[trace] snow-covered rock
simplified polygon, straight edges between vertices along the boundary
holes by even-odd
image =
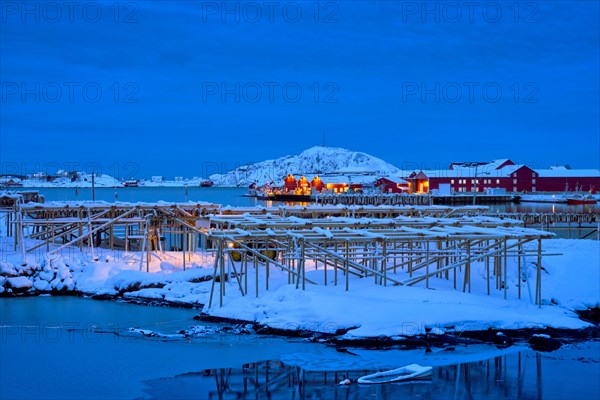
[[[276,159],[242,166],[227,173],[211,175],[210,179],[218,186],[246,186],[256,182],[260,185],[274,181],[279,184],[289,174],[301,174],[341,172],[352,173],[350,172],[368,171],[383,175],[395,174],[399,172],[398,168],[380,159],[365,153],[352,151],[341,148],[317,146],[306,150],[298,155],[290,155]]]
[[[48,282],[51,282],[55,277],[55,272],[53,271],[48,271],[44,270],[38,274],[39,278]]]
[[[0,262],[0,276],[2,276],[13,277],[18,275],[18,271],[17,270],[12,264],[4,262]]]
[[[50,291],[52,288],[49,282],[45,280],[40,279],[36,279],[33,284],[33,286],[36,290],[43,291]]]
[[[7,283],[9,287],[18,290],[26,290],[30,289],[33,285],[33,282],[28,278],[24,276],[21,276],[17,277],[7,278]]]

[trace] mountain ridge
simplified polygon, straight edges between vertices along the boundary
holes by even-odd
[[[223,174],[213,174],[209,178],[217,186],[245,186],[255,183],[259,185],[271,182],[279,183],[289,174],[297,175],[306,174],[323,174],[336,172],[357,173],[368,171],[380,175],[387,175],[399,172],[398,168],[383,160],[363,152],[355,151],[337,147],[314,146],[296,155],[290,155],[241,166]]]

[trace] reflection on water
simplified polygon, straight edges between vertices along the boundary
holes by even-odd
[[[282,205],[300,205],[305,206],[309,204],[304,202],[284,202],[262,201],[249,197],[244,196],[248,191],[246,187],[232,188],[211,187],[207,188],[193,187],[146,187],[130,188],[121,187],[117,188],[95,188],[95,199],[111,202],[117,201],[128,202],[148,202],[167,201],[171,202],[198,201],[203,201],[227,205],[248,207],[249,206],[259,206],[276,207]],[[576,205],[522,202],[518,204],[510,203],[488,205],[491,212],[527,212],[550,213],[600,213],[600,202],[593,205]],[[92,196],[91,188],[36,188],[49,201],[86,200],[91,200]]]
[[[600,371],[599,342],[593,342],[567,347],[552,353],[541,353],[530,350],[506,354],[481,361],[434,367],[431,380],[375,385],[359,385],[353,382],[359,377],[376,371],[355,369],[339,371],[318,371],[286,364],[280,361],[268,361],[246,364],[239,368],[210,369],[169,378],[164,378],[146,382],[148,387],[145,391],[150,398],[265,399],[388,399],[415,398],[444,399],[564,399],[568,398],[583,399],[597,398],[600,393],[598,378]],[[337,385],[346,377],[353,381],[350,385]]]
[[[488,205],[490,212],[525,213],[561,213],[584,214],[596,213],[600,212],[600,203],[593,204],[575,205],[544,203],[523,202],[521,203],[514,203],[496,204]]]

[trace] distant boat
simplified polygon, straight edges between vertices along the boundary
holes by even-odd
[[[411,364],[400,368],[376,373],[364,376],[358,378],[357,383],[362,384],[377,384],[401,382],[403,381],[421,379],[426,379],[431,376],[432,367],[428,366],[421,366],[417,364]]]
[[[123,186],[126,187],[138,187],[139,185],[139,181],[135,180],[127,180],[123,182]]]
[[[567,204],[570,205],[579,205],[592,204],[596,204],[596,201],[594,197],[593,198],[591,194],[586,195],[578,194],[574,194],[572,195],[566,196]]]
[[[212,187],[214,184],[214,182],[208,179],[206,180],[201,180],[199,186],[202,187]]]
[[[10,181],[4,182],[1,185],[5,187],[23,187],[23,184],[20,182],[15,181],[11,180]]]

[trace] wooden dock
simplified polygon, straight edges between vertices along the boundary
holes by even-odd
[[[329,194],[297,195],[289,194],[264,197],[257,197],[262,200],[301,203],[313,202],[322,205],[370,205],[374,206],[385,205],[467,205],[472,204],[475,198],[475,204],[481,205],[484,204],[500,204],[518,201],[518,197],[511,195],[492,195],[478,194],[477,196],[469,195],[456,194],[449,196],[439,196],[427,194],[371,194],[344,193],[340,194]]]
[[[432,195],[431,200],[432,204],[441,205],[456,205],[477,204],[481,205],[486,204],[502,204],[514,202],[519,202],[519,196],[507,195],[494,195],[478,194],[474,197],[473,194],[455,194],[447,196]]]
[[[343,194],[320,194],[314,195],[315,203],[323,205],[372,205],[376,206],[383,205],[431,205],[430,195],[412,194],[353,194],[345,193]]]

